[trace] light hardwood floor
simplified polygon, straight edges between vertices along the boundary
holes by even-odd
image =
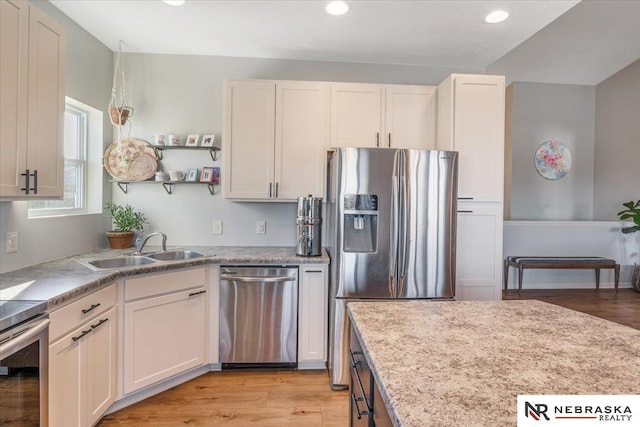
[[[343,427],[348,425],[349,395],[347,391],[331,392],[327,371],[226,371],[207,374],[139,403],[106,416],[98,426],[102,427],[119,425],[136,426],[176,426],[183,425],[206,426],[268,426]],[[523,290],[521,297],[514,291],[503,291],[503,299],[537,299],[580,311],[640,329],[640,294],[630,289],[621,289],[617,294],[611,289],[597,290]]]

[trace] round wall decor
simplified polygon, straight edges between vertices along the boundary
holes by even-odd
[[[557,141],[551,140],[543,143],[537,148],[534,159],[535,168],[540,175],[546,179],[551,180],[557,180],[563,178],[570,171],[572,163],[571,154],[569,148],[564,144]]]

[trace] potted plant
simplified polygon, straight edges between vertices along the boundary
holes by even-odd
[[[123,206],[112,203],[107,203],[105,210],[112,218],[114,230],[106,232],[109,245],[112,249],[121,249],[131,247],[134,236],[134,230],[143,230],[143,225],[147,222],[144,214],[134,211],[130,205]]]
[[[622,227],[621,231],[625,234],[640,232],[640,200],[635,202],[631,201],[621,204],[627,209],[618,212],[619,219],[623,221],[630,220],[636,225],[626,227]],[[634,269],[632,274],[631,281],[632,286],[638,291],[640,291],[640,265],[634,265]]]

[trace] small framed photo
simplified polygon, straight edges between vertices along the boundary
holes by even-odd
[[[189,169],[187,172],[187,174],[185,180],[187,182],[197,182],[198,180],[198,169]]]
[[[187,147],[197,147],[198,145],[200,135],[196,134],[192,134],[194,135],[188,135],[185,145]]]
[[[211,183],[213,182],[214,168],[210,167],[205,167],[203,168],[202,168],[199,181],[202,182],[206,182]]]
[[[200,145],[202,147],[213,147],[214,142],[215,138],[215,135],[211,134],[213,135],[203,135],[202,141]]]
[[[220,176],[220,168],[218,167],[213,167],[213,174],[212,181],[210,181],[214,184],[219,184]]]

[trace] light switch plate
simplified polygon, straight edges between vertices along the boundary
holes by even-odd
[[[222,235],[223,233],[223,222],[220,220],[214,220],[213,223],[213,234],[218,235]]]
[[[258,220],[256,224],[256,234],[266,234],[266,221],[262,221]]]
[[[15,231],[13,232],[7,232],[6,243],[6,252],[8,253],[17,252],[19,249],[19,232]]]

